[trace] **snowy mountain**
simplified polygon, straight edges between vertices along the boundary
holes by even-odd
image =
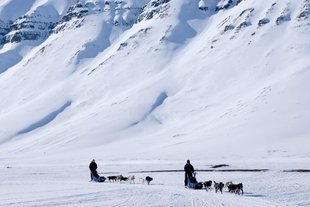
[[[279,156],[310,155],[306,145],[310,133],[308,125],[310,117],[308,108],[310,99],[306,92],[309,87],[309,0],[297,1],[284,0],[265,3],[249,0],[198,1],[194,0],[119,0],[115,1],[93,0],[66,1],[54,0],[1,0],[0,5],[0,92],[1,152],[8,153],[19,151],[30,154],[75,151],[90,149],[115,158],[136,158],[142,155],[151,159],[183,159],[184,155],[201,159],[209,158],[209,154],[201,153],[207,150],[216,157],[251,154],[260,157],[271,151],[277,151]],[[127,151],[125,156],[114,150],[120,148]],[[221,149],[221,155],[215,155]]]
[[[1,175],[0,206],[156,206],[231,206],[309,206],[309,175],[284,174],[283,170],[305,168],[309,166],[310,106],[309,90],[310,86],[310,0],[281,0],[267,1],[245,0],[0,0],[0,159]],[[88,178],[88,162],[94,158],[105,165],[105,170],[112,172],[131,172],[139,170],[182,169],[185,160],[191,159],[196,168],[204,169],[213,164],[226,163],[234,168],[269,168],[271,172],[259,172],[255,174],[228,174],[216,172],[197,175],[201,178],[244,182],[247,195],[241,198],[209,194],[205,198],[205,192],[190,193],[183,188],[184,174],[153,174],[155,185],[150,187],[106,184],[109,188],[84,183]],[[65,169],[69,167],[76,176],[68,175]],[[31,189],[21,187],[20,183],[32,185]],[[121,190],[124,199],[115,199]]]

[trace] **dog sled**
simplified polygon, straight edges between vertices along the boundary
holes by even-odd
[[[99,176],[96,172],[95,174],[91,173],[91,181],[98,182],[103,182],[107,179],[103,176]]]
[[[201,182],[197,182],[196,177],[195,179],[195,175],[193,176],[192,177],[188,179],[187,187],[190,189],[202,189],[203,187],[203,183]]]

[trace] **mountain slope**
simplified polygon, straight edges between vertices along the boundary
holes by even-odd
[[[266,3],[252,0],[242,1],[205,1],[206,8],[199,8],[199,0],[174,0],[82,1],[36,0],[24,2],[15,10],[18,0],[0,1],[0,94],[1,154],[8,156],[35,156],[43,153],[51,156],[72,157],[83,154],[88,159],[92,157],[107,157],[111,159],[160,159],[183,160],[189,157],[202,160],[217,159],[224,157],[261,158],[267,156],[274,157],[309,157],[308,144],[310,114],[308,109],[310,98],[306,93],[309,86],[309,16],[310,0],[296,1],[285,0]]]

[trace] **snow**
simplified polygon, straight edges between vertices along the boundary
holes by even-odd
[[[1,1],[0,2],[0,19],[3,20],[10,20],[12,21],[16,19],[26,13],[32,6],[36,0],[31,0],[27,1],[21,0],[3,0]]]
[[[62,22],[50,33],[36,41],[25,41],[3,44],[0,48],[0,174],[0,206],[263,206],[309,206],[309,173],[283,172],[294,169],[308,169],[310,157],[309,144],[310,98],[308,94],[310,73],[309,18],[297,18],[307,2],[286,0],[264,3],[252,0],[248,0],[219,11],[214,11],[218,1],[205,1],[208,11],[199,10],[200,0],[157,1],[163,3],[154,9],[155,1],[141,0],[112,1],[108,6],[103,0],[91,1],[82,0],[89,10],[85,16]],[[189,190],[183,187],[184,172],[132,173],[138,171],[171,169],[182,169],[186,159],[191,160],[196,168],[209,170],[210,165],[225,163],[230,165],[229,169],[268,169],[268,172],[198,172],[198,181],[208,180],[242,182],[246,193],[242,196],[236,196],[226,192],[222,195],[211,192]],[[0,0],[0,14],[1,26],[10,22],[23,23],[17,18],[27,14],[36,20],[58,22],[77,1],[45,0]],[[149,175],[155,178],[151,185],[120,183],[89,183],[88,163],[95,158],[103,175],[118,174],[135,174],[137,178]],[[140,14],[152,14],[152,18],[139,18]],[[266,20],[264,25],[258,25],[261,19]]]
[[[133,173],[134,170],[153,168],[180,169],[180,166],[175,164],[170,165],[164,164],[131,163],[131,164],[122,163],[116,164],[98,162],[99,168],[105,176],[118,174],[129,175],[135,175],[136,179],[134,185],[127,182],[111,182],[99,183],[89,182],[89,173],[85,165],[64,164],[50,165],[38,165],[25,164],[1,170],[1,177],[6,178],[1,180],[1,191],[0,189],[1,201],[0,206],[111,206],[227,206],[258,206],[262,207],[291,206],[308,206],[310,202],[308,194],[309,190],[309,174],[295,173],[287,173],[275,171],[267,172],[198,172],[197,177],[199,182],[207,180],[243,182],[244,188],[244,195],[236,195],[229,193],[225,188],[223,194],[217,193],[212,189],[207,192],[204,189],[200,190],[193,190],[184,188],[183,184],[184,172],[146,173]],[[143,184],[138,180],[148,175],[155,179],[149,185]]]

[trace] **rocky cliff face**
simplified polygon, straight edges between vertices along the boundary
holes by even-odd
[[[129,4],[125,1],[120,0],[110,1],[93,1],[77,0],[77,2],[69,8],[65,14],[55,19],[55,18],[36,11],[32,13],[20,17],[14,21],[5,22],[0,19],[0,44],[19,42],[26,40],[44,40],[52,33],[57,33],[66,29],[75,28],[81,26],[85,16],[94,14],[109,13],[110,19],[106,20],[113,22],[114,26],[118,27],[122,26],[126,27],[130,27],[135,23],[142,20],[146,15],[148,19],[152,17],[155,12],[159,12],[160,5],[168,2],[168,0],[152,1],[149,6],[146,7],[148,0],[143,0],[136,4]],[[145,7],[150,10],[152,10],[143,12]],[[154,8],[153,10],[149,8]]]
[[[56,23],[51,16],[36,11],[34,12],[20,17],[14,21],[6,22],[0,20],[0,39],[2,36],[2,44],[10,43],[19,42],[26,40],[30,40],[31,41],[41,39],[45,39],[49,34],[56,24]]]
[[[170,5],[170,0],[141,0],[136,3],[130,3],[124,0],[110,0],[92,1],[78,0],[75,4],[71,5],[65,14],[55,18],[38,11],[33,12],[20,17],[13,21],[4,21],[0,19],[0,45],[8,43],[19,42],[27,40],[44,40],[52,33],[57,33],[63,30],[82,26],[85,16],[95,14],[109,14],[110,19],[106,20],[112,22],[115,27],[129,27],[138,22],[151,19],[155,17],[162,18],[167,15]],[[272,2],[263,17],[257,22],[251,22],[251,17],[254,12],[255,8],[245,8],[240,14],[232,15],[223,20],[221,31],[225,33],[232,30],[238,32],[243,28],[250,26],[254,24],[260,27],[265,25],[271,22],[277,6],[277,2]],[[302,0],[298,13],[296,17],[292,17],[292,14],[289,2],[286,7],[282,8],[280,13],[278,12],[275,22],[276,25],[281,25],[282,23],[297,19],[300,23],[308,19],[310,12],[310,0]],[[208,11],[215,14],[223,10],[231,9],[241,4],[243,0],[220,0],[214,2],[215,7],[205,7]],[[198,8],[198,0],[197,2],[197,10]]]
[[[10,24],[6,34],[4,36],[3,44],[10,42],[18,42],[26,40],[37,40],[41,38],[43,39],[47,37],[50,32],[53,28],[55,24],[50,16],[35,12],[34,13],[20,17],[14,22]]]
[[[233,7],[237,5],[241,2],[243,1],[241,0],[219,0],[217,5],[216,6],[215,11],[218,11],[228,9]]]
[[[152,19],[156,14],[161,18],[168,14],[167,13],[169,8],[169,4],[170,0],[153,0],[148,3],[144,9],[144,10],[138,18],[138,22],[143,21],[141,20],[145,20]]]

